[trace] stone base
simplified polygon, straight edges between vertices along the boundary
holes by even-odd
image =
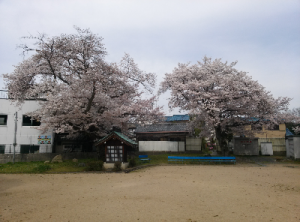
[[[114,167],[114,163],[108,163],[104,162],[104,168],[109,169],[115,168]],[[126,170],[124,169],[128,168],[129,164],[128,162],[122,162],[121,167],[122,170]]]

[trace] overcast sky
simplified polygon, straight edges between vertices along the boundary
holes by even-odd
[[[93,33],[97,33],[104,38],[103,42],[108,52],[107,61],[118,62],[126,52],[132,56],[141,69],[147,72],[157,73],[159,85],[166,73],[170,73],[178,63],[195,62],[201,60],[205,55],[214,59],[218,58],[229,62],[238,61],[236,69],[247,72],[276,97],[285,96],[293,98],[290,108],[300,107],[300,0],[294,0],[242,0],[229,1],[225,0],[184,0],[180,1],[172,0],[125,0],[121,1],[109,0],[105,1],[79,0],[19,0],[0,0],[0,74],[11,73],[16,65],[23,60],[20,49],[16,49],[17,45],[24,43],[22,36],[35,35],[39,33],[46,33],[50,36],[75,33],[73,26],[75,25],[81,28],[90,28]],[[159,100],[160,105],[167,104],[168,93]],[[4,87],[2,75],[0,81],[0,89]],[[178,111],[169,112],[165,105],[166,114],[174,114]]]

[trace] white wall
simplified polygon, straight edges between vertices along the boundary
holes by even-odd
[[[159,151],[178,152],[184,152],[185,150],[185,143],[182,141],[139,141],[139,150],[140,152],[153,151]]]
[[[14,113],[18,111],[16,142],[17,143],[16,148],[16,153],[20,153],[20,145],[40,145],[39,153],[51,153],[53,148],[54,134],[51,132],[47,132],[42,134],[40,130],[36,129],[36,127],[28,126],[22,126],[22,116],[29,112],[34,111],[39,108],[39,101],[35,100],[28,100],[24,102],[21,106],[16,106],[16,104],[11,102],[11,100],[5,99],[0,99],[0,115],[8,115],[7,121],[7,125],[0,125],[0,145],[6,145],[5,149],[5,153],[13,152],[14,132],[15,125],[15,121]],[[38,144],[38,135],[44,135],[51,136],[52,141],[50,145]]]
[[[290,136],[286,141],[286,154],[287,152],[286,156],[288,157],[291,157],[296,159],[300,159],[300,136]]]
[[[294,138],[294,145],[295,159],[300,159],[300,137],[296,137],[294,136],[293,140]]]

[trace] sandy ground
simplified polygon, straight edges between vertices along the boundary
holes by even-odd
[[[144,169],[126,174],[122,173],[111,173],[95,174],[91,173],[39,175],[0,175],[0,221],[296,221],[300,222],[300,166],[290,167],[280,164],[269,165],[265,167],[253,164],[235,165],[204,165],[158,166]]]

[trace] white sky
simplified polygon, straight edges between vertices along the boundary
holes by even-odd
[[[15,47],[23,42],[22,36],[35,35],[39,33],[46,33],[50,36],[75,33],[73,26],[75,25],[81,28],[90,28],[92,32],[102,36],[108,53],[107,61],[117,62],[121,59],[125,52],[130,54],[141,69],[147,72],[155,72],[158,77],[157,83],[161,82],[165,73],[170,73],[177,64],[189,62],[194,63],[206,56],[230,62],[238,60],[237,69],[245,71],[272,93],[274,97],[285,96],[293,98],[290,108],[300,107],[300,0],[245,0],[241,1],[213,0],[169,0],[111,0],[107,1],[79,0],[0,0],[0,74],[13,72],[14,66],[22,61],[21,51]],[[167,104],[168,93],[160,98],[159,105],[165,105],[166,114],[176,114],[178,111],[168,112]],[[2,76],[0,76],[0,89],[4,87]]]

